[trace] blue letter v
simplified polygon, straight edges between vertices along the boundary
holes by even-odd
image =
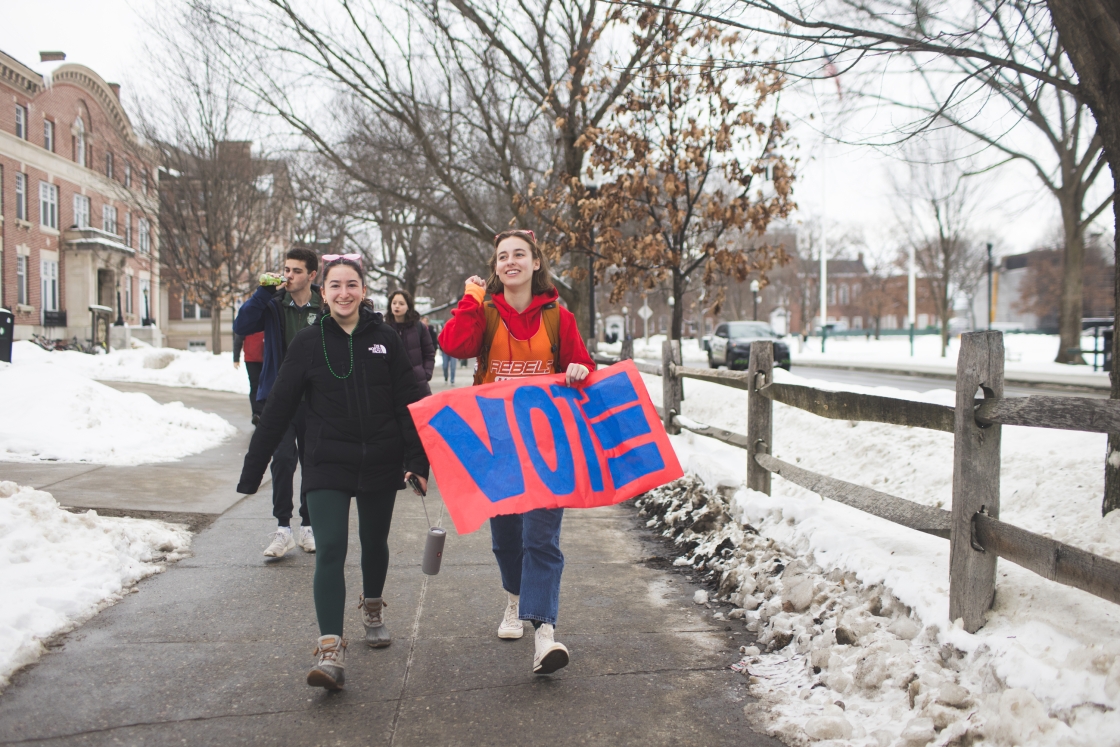
[[[488,449],[462,417],[447,405],[429,420],[431,426],[442,436],[478,486],[492,503],[523,493],[525,488],[521,466],[507,420],[504,400],[476,397],[484,419],[492,450]]]

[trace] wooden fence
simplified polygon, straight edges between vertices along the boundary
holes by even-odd
[[[773,382],[773,343],[752,343],[749,369],[744,373],[682,366],[679,342],[665,341],[661,365],[635,361],[640,372],[662,376],[664,425],[671,434],[683,429],[747,450],[747,486],[770,495],[772,473],[821,495],[895,523],[950,540],[950,619],[961,619],[969,633],[978,630],[994,599],[997,557],[1001,557],[1049,579],[1120,604],[1120,563],[999,521],[1001,425],[1018,425],[1105,433],[1120,432],[1120,401],[1070,397],[1003,398],[1003,340],[1000,331],[962,334],[957,370],[955,407]],[[804,469],[772,457],[773,429],[772,409],[775,401],[827,418],[876,422],[937,430],[954,433],[952,511],[934,508]],[[748,391],[745,435],[707,426],[681,417],[684,378],[697,379]]]

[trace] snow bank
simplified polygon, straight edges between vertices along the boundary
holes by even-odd
[[[96,380],[144,383],[175,387],[198,388],[249,394],[249,382],[244,368],[234,369],[231,354],[216,355],[202,351],[189,351],[145,346],[135,349],[114,350],[106,355],[89,355],[75,351],[47,351],[28,341],[18,341],[13,344],[12,364],[18,366],[28,363],[55,365]]]
[[[160,404],[143,393],[123,393],[87,378],[66,365],[24,362],[18,365],[0,364],[0,389],[8,394],[0,411],[0,461],[41,461],[90,462],[113,465],[131,465],[174,460],[212,448],[236,433],[236,429],[220,416],[186,407],[181,403]],[[46,356],[61,354],[41,352]]]
[[[163,569],[165,563],[179,559],[187,553],[191,536],[185,527],[149,520],[101,517],[91,510],[79,515],[63,510],[49,493],[0,481],[0,597],[5,601],[0,607],[0,687],[6,686],[13,672],[37,660],[43,651],[42,640],[72,629],[105,607],[121,599],[136,582]]]
[[[715,581],[771,651],[747,659],[753,692],[763,700],[755,716],[791,743],[833,738],[836,744],[961,744],[1120,745],[1120,606],[1040,577],[1000,560],[996,604],[979,633],[970,635],[948,620],[949,543],[826,500],[775,476],[771,497],[744,488],[744,452],[699,436],[683,434],[672,439],[685,469],[725,495],[723,511],[733,521],[695,521],[720,514],[714,498],[701,501],[663,494],[652,518],[688,550],[678,562],[717,572]],[[1001,480],[1001,520],[1120,561],[1120,511],[1102,519],[1104,435],[1004,426]],[[951,502],[952,434],[878,424],[827,420],[776,403],[774,411],[774,456],[806,468],[933,506],[948,508]],[[726,387],[687,380],[682,410],[692,419],[745,434],[746,394]],[[922,393],[811,381],[776,370],[776,380],[951,404],[954,396],[948,389]],[[649,376],[646,383],[655,402],[660,401],[661,383]],[[842,700],[841,716],[829,708]]]

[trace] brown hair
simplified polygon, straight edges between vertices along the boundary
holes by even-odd
[[[342,258],[325,265],[323,269],[323,274],[321,280],[323,291],[325,295],[327,279],[331,271],[337,267],[342,266],[348,267],[352,269],[356,272],[363,287],[365,287],[365,282],[363,270],[359,263],[349,259]],[[370,299],[364,298],[359,305],[375,312],[375,307]]]
[[[526,242],[531,250],[532,257],[540,261],[540,268],[533,272],[531,290],[532,294],[536,295],[554,290],[554,286],[551,280],[548,260],[539,247],[532,232],[521,229],[509,229],[496,235],[494,239],[495,250],[489,263],[491,273],[486,283],[486,291],[492,295],[504,291],[504,286],[496,273],[497,249],[501,242],[507,238],[516,237]]]
[[[407,311],[405,315],[405,324],[415,322],[421,317],[414,307],[414,299],[407,290],[399,289],[392,292],[389,297],[387,302],[388,310],[387,316],[395,323],[395,317],[392,312],[391,307],[394,298],[400,296],[405,300],[407,307]]]

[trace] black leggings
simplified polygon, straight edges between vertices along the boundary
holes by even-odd
[[[344,569],[348,543],[350,494],[335,490],[312,490],[306,496],[316,541],[316,564],[313,583],[316,612],[321,635],[342,635],[346,592]],[[396,487],[378,492],[365,492],[357,494],[363,592],[366,598],[381,598],[389,562],[389,550],[387,542],[396,495]]]

